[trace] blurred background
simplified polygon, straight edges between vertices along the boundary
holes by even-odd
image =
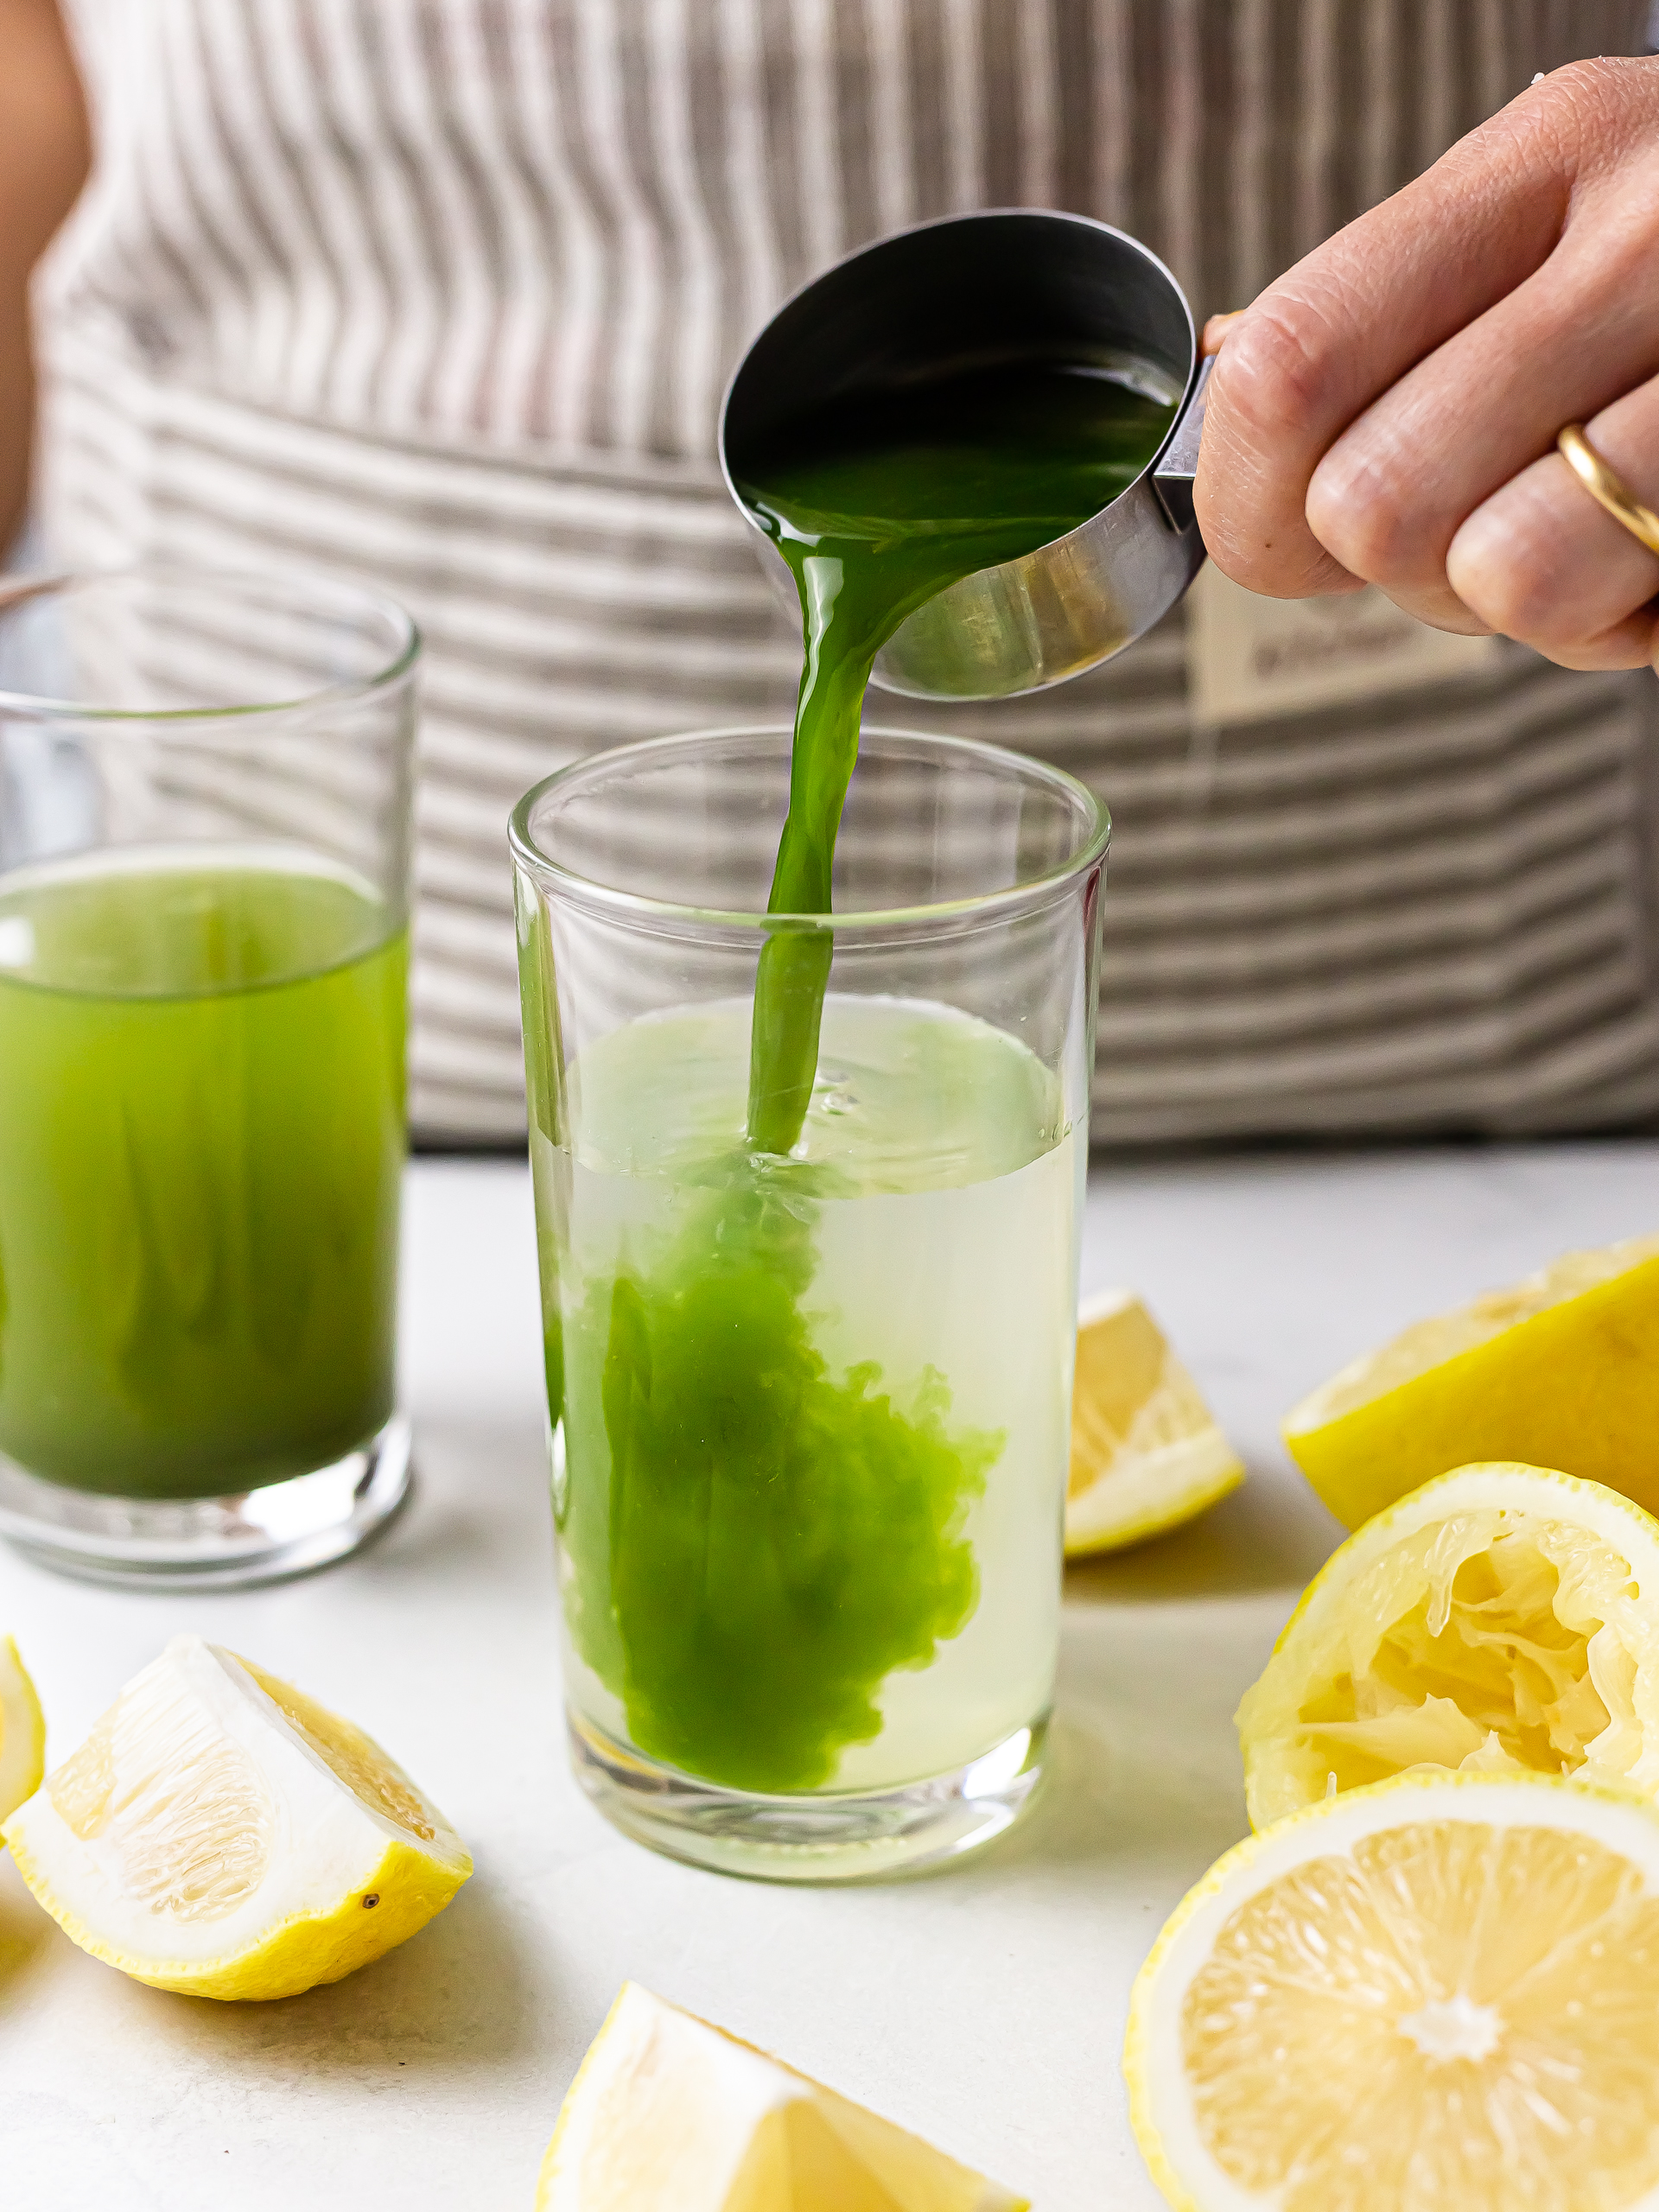
[[[1200,315],[1239,305],[1338,227],[1395,190],[1531,80],[1577,55],[1643,50],[1646,0],[0,0],[0,530],[24,569],[172,559],[226,569],[295,565],[375,584],[412,608],[428,637],[418,824],[412,1106],[417,1142],[455,1147],[518,1144],[524,1116],[504,821],[527,785],[591,748],[671,729],[774,719],[792,702],[799,643],[775,612],[713,458],[720,391],[747,339],[793,287],[865,239],[949,210],[1020,203],[1082,210],[1129,229],[1169,261]],[[1425,632],[1376,594],[1300,605],[1252,600],[1211,570],[1159,630],[1109,667],[1029,700],[934,712],[874,694],[871,719],[994,738],[1063,763],[1104,795],[1114,814],[1093,1134],[1113,1147],[1261,1135],[1580,1130],[1652,1125],[1659,1107],[1654,676],[1568,674],[1511,644]]]

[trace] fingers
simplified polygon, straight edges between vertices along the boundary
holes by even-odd
[[[1229,332],[1211,381],[1194,491],[1195,510],[1208,554],[1228,575],[1253,592],[1292,599],[1360,588],[1363,581],[1349,573],[1314,537],[1305,517],[1306,486],[1322,448],[1294,432],[1295,391],[1321,381],[1318,354],[1300,355],[1293,323],[1277,320],[1280,307],[1270,292]]]
[[[1595,194],[1577,209],[1567,236],[1541,270],[1404,377],[1338,438],[1312,475],[1306,511],[1313,532],[1337,559],[1428,620],[1455,623],[1460,608],[1446,566],[1451,541],[1468,515],[1510,479],[1550,452],[1562,423],[1586,420],[1659,369],[1659,303],[1650,277],[1659,239],[1659,196],[1650,211],[1600,207]]]
[[[1362,573],[1311,524],[1306,509],[1311,480],[1328,450],[1380,395],[1455,333],[1526,281],[1554,250],[1568,209],[1570,161],[1541,86],[1462,143],[1422,178],[1338,235],[1269,289],[1230,330],[1212,378],[1195,498],[1207,546],[1222,568],[1251,589],[1284,597],[1351,587]]]
[[[1246,309],[1213,315],[1207,319],[1202,332],[1200,344],[1200,359],[1217,353],[1230,331],[1242,320]]]
[[[1446,557],[1446,575],[1459,600],[1496,630],[1522,640],[1565,666],[1589,669],[1640,666],[1650,659],[1656,637],[1653,601],[1659,592],[1659,559],[1594,501],[1559,453],[1553,452],[1526,468],[1478,505],[1454,532]],[[1586,427],[1591,446],[1644,503],[1659,508],[1659,379],[1656,378],[1601,411]]]

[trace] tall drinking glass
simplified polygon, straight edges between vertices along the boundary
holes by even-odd
[[[399,1181],[404,1147],[405,976],[416,630],[391,601],[323,581],[219,577],[160,568],[12,584],[0,590],[0,1533],[45,1562],[98,1580],[161,1586],[226,1586],[308,1570],[348,1552],[397,1509],[409,1484],[408,1435],[392,1397]]]
[[[1084,1174],[1105,812],[1085,788],[1052,767],[956,739],[867,729],[839,840],[834,916],[767,914],[767,886],[788,788],[791,732],[774,728],[670,737],[593,757],[530,791],[512,818],[570,1736],[581,1781],[617,1825],[671,1854],[733,1872],[815,1881],[876,1874],[968,1850],[1009,1824],[1039,1779],[1056,1659],[1081,1196]],[[747,1130],[752,1014],[760,948],[779,935],[822,950],[788,964],[813,999],[824,975],[816,1080],[800,1140],[785,1156],[755,1149]]]

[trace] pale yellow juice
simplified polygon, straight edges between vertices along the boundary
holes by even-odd
[[[711,1782],[768,1793],[880,1789],[955,1770],[1047,1711],[1055,1667],[1077,1273],[1076,1228],[1087,1133],[1064,1122],[1056,1079],[1017,1039],[944,1005],[829,995],[816,1078],[799,1143],[787,1160],[756,1155],[745,1144],[751,1004],[721,1001],[635,1021],[584,1050],[569,1071],[568,1142],[533,1140],[543,1251],[563,1255],[546,1296],[551,1393],[563,1424],[558,1498],[569,1697],[579,1713],[619,1743]]]

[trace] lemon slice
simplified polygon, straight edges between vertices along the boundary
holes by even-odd
[[[22,1664],[12,1637],[0,1638],[0,1821],[5,1819],[39,1787],[43,1772],[45,1731],[41,1711],[31,1681]]]
[[[1354,1362],[1297,1406],[1284,1422],[1285,1442],[1324,1501],[1351,1529],[1431,1478],[1470,1461],[1513,1459],[1557,1466],[1621,1491],[1651,1510],[1659,1510],[1659,1236],[1568,1255],[1511,1288],[1486,1294],[1463,1309],[1416,1323],[1378,1351]]]
[[[1659,1522],[1618,1493],[1548,1470],[1495,1464],[1462,1469],[1427,1484],[1367,1524],[1334,1554],[1306,1592],[1238,1714],[1249,1816],[1258,1828],[1315,1800],[1413,1768],[1564,1774],[1659,1796]]]
[[[1125,2057],[1134,2127],[1154,2175],[1171,2205],[1192,2212],[1401,2212],[1406,2206],[1472,2212],[1614,2212],[1659,2205],[1659,1818],[1649,1806],[1560,1779],[1407,1776],[1309,1808],[1226,1854],[1175,1910],[1140,1974],[1132,1997]]]
[[[139,1980],[168,1989],[223,1999],[277,1998],[339,1979],[404,1940],[444,1907],[472,1869],[470,1858],[436,1808],[366,1735],[293,1689],[200,1637],[179,1636],[129,1684],[79,1749],[4,1825],[3,1834],[33,1893],[81,1948]]]
[[[535,2212],[1028,2212],[1027,2200],[1016,2197],[894,2126],[632,1983],[625,1985],[566,2097],[541,2173]]]
[[[1116,1549],[1170,1529],[1196,1516],[1242,1481],[1246,1471],[1141,1300],[1125,1290],[1103,1292],[1084,1303],[1079,1315],[1065,1541],[1068,1556]]]

